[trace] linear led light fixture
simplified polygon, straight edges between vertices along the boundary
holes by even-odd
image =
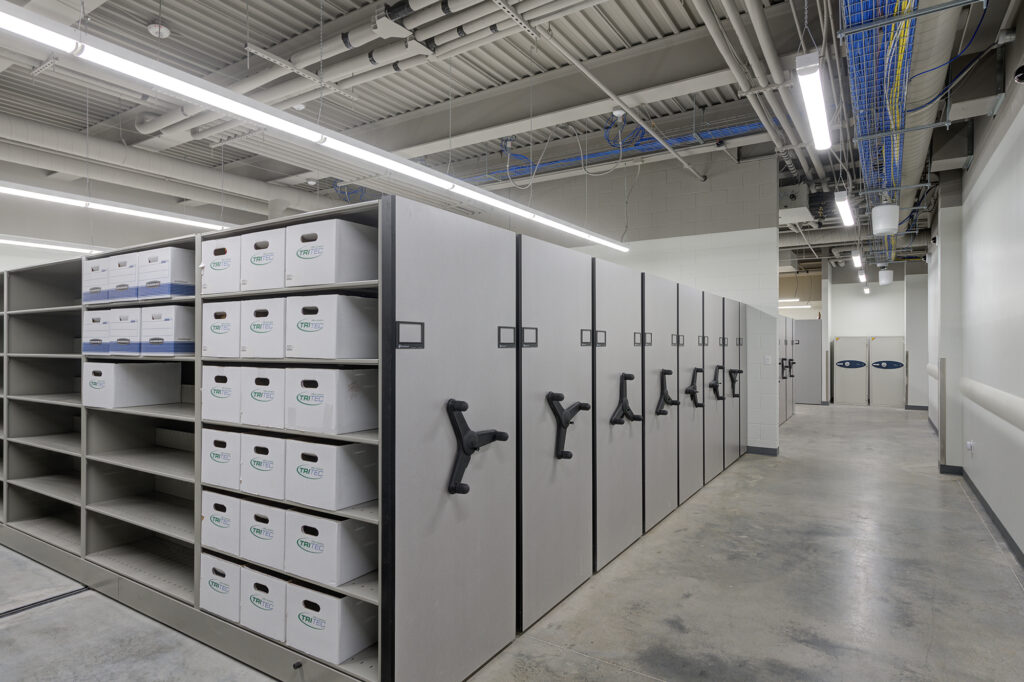
[[[862,258],[859,252],[854,251],[851,255],[852,262],[855,268],[862,268]]]
[[[868,282],[867,281],[867,277],[865,272],[863,269],[859,270],[858,275],[859,282],[864,283]]]
[[[812,305],[808,305],[782,305],[778,306],[778,309],[810,309]]]
[[[0,238],[0,245],[34,248],[48,250],[85,254],[95,254],[102,253],[104,250],[72,246],[56,243],[37,241],[14,240],[5,238]]]
[[[800,301],[800,299],[798,298],[782,298],[778,299],[779,304],[780,303],[796,303]]]
[[[174,214],[142,209],[118,203],[97,200],[82,196],[58,192],[4,182],[0,182],[0,195],[4,195],[112,213],[202,229],[215,230],[224,229],[225,225],[189,218]]]
[[[845,227],[852,227],[855,223],[847,191],[840,191],[835,193],[835,203],[840,216]]]
[[[90,37],[88,44],[71,36],[67,28],[14,5],[6,0],[0,0],[0,28],[51,48],[139,80],[152,87],[156,87],[265,127],[374,165],[402,176],[498,209],[523,219],[623,252],[630,251],[626,246],[528,209],[489,192],[481,191],[447,176],[413,164],[399,157],[347,138],[276,109],[102,40]]]
[[[821,76],[821,64],[817,50],[796,56],[795,64],[797,76],[806,112],[812,133],[815,149],[821,151],[831,149],[832,142],[825,102]]]
[[[863,290],[863,292],[865,295],[870,294],[870,288],[868,287],[864,287]]]

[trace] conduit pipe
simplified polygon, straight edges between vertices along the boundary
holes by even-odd
[[[742,92],[750,90],[751,85],[745,71],[736,59],[717,20],[717,16],[713,14],[706,0],[691,0],[714,43],[733,75]],[[773,121],[767,114],[756,96],[748,96],[747,98],[777,150],[781,152],[784,146],[779,137]],[[789,161],[790,170],[793,166]]]
[[[735,0],[720,0],[726,15],[739,41],[741,48],[749,63],[761,88],[766,88],[769,84],[764,66],[745,26],[742,22]],[[794,152],[805,174],[809,176],[805,150],[798,147],[802,139],[789,120],[791,112],[786,111],[779,99],[778,92],[768,90],[763,93],[769,110],[774,113],[794,148]],[[820,163],[813,154],[809,154],[819,178],[825,180],[824,171]]]
[[[779,234],[779,248],[800,248],[806,246],[805,240],[811,245],[816,246],[850,244],[856,244],[858,240],[857,233],[848,228],[825,228],[814,230],[805,230],[803,236],[793,233]],[[930,242],[930,232],[922,232],[915,235],[911,239],[909,235],[902,236],[899,248],[915,248],[927,246]]]
[[[302,211],[312,211],[337,205],[310,193],[288,188],[270,186],[263,182],[226,173],[109,141],[7,115],[0,113],[0,139],[11,141],[18,144],[114,167],[128,169],[158,177],[165,177],[181,183],[222,189],[225,193],[261,199],[265,202],[271,199],[285,199],[289,207]]]
[[[778,86],[780,94],[786,110],[798,127],[803,141],[807,147],[807,151],[817,173],[822,180],[823,187],[827,190],[828,177],[825,172],[817,153],[809,143],[811,136],[809,127],[804,118],[798,112],[802,111],[797,105],[790,88],[784,85],[785,81],[785,75],[779,55],[772,38],[768,25],[767,16],[759,0],[745,0],[748,15],[751,19],[756,35],[770,72],[774,85]]]

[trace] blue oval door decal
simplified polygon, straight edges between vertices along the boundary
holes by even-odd
[[[901,368],[905,365],[899,361],[877,361],[872,363],[872,367],[880,369],[897,369]]]
[[[866,362],[855,360],[845,360],[843,361],[837,361],[835,366],[842,368],[848,368],[852,369],[857,368],[862,368],[866,366]]]

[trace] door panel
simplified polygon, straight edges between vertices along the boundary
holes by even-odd
[[[677,336],[677,284],[661,278],[644,274],[644,423],[644,479],[645,531],[651,528],[678,506],[678,462],[679,414]],[[661,401],[663,385],[669,401]],[[663,414],[658,414],[659,404]]]
[[[395,350],[393,488],[393,497],[394,677],[398,680],[441,682],[465,678],[515,638],[516,596],[516,549],[515,348],[498,348],[498,327],[515,327],[516,236],[511,232],[407,200],[394,199],[394,290],[395,320],[422,324],[422,346]],[[508,432],[508,440],[492,442],[473,455],[462,479],[470,488],[466,494],[449,493],[457,440],[446,408],[450,399],[469,403],[463,415],[470,429]],[[413,338],[408,325],[399,325],[398,341]]]
[[[728,378],[725,369],[723,313],[723,297],[705,292],[703,309],[705,346],[704,351],[704,384],[705,388],[704,427],[704,478],[706,484],[724,470],[724,420],[725,402],[728,389]],[[714,386],[716,380],[718,384],[717,395]]]
[[[863,406],[868,404],[868,337],[836,337],[833,348],[834,390],[834,404]]]
[[[906,358],[904,337],[872,337],[869,346],[870,369],[869,374],[870,402],[871,406],[905,408],[907,387],[905,359]]]
[[[620,385],[624,386],[626,398],[633,413],[642,421],[642,392],[641,347],[634,344],[635,335],[641,332],[641,274],[628,268],[599,260],[594,261],[594,337],[596,341],[593,418],[595,426],[595,570],[599,570],[635,541],[643,532],[642,424],[626,417],[623,424],[612,424],[611,420],[620,402]],[[632,380],[621,381],[623,375],[633,376]]]
[[[700,342],[703,332],[703,292],[679,284],[679,383],[680,391],[679,422],[679,500],[680,504],[700,489],[704,483],[704,432],[703,407],[697,406],[704,401],[707,393],[703,372],[703,347]],[[686,393],[686,389],[692,385],[696,389],[693,396]]]
[[[556,456],[557,421],[547,397],[550,391],[565,396],[558,404],[568,410],[575,402],[590,404],[592,393],[592,350],[581,344],[581,330],[592,328],[592,257],[529,237],[520,237],[520,298],[523,347],[521,351],[521,452],[520,469],[521,491],[520,518],[521,554],[520,630],[527,628],[592,575],[593,562],[593,484],[592,411],[580,410],[565,431],[564,451],[571,453],[571,458]]]
[[[724,437],[725,466],[729,466],[740,457],[740,398],[742,387],[741,383],[742,375],[738,374],[740,367],[740,348],[739,303],[727,298],[724,302],[724,352],[725,358],[724,391],[726,398],[724,405],[724,420],[725,424]]]
[[[794,325],[795,343],[793,350],[793,355],[795,362],[795,402],[801,404],[820,405],[822,392],[821,373],[822,358],[821,347],[821,328],[822,322],[818,320],[797,320]]]
[[[748,439],[747,434],[748,405],[749,396],[746,388],[751,384],[748,380],[748,357],[747,350],[748,346],[747,329],[747,304],[740,303],[740,335],[741,341],[739,350],[740,356],[740,367],[743,372],[740,376],[740,429],[739,442],[741,455],[747,452]]]

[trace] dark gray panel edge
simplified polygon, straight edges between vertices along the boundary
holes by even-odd
[[[748,454],[753,454],[771,456],[778,456],[779,452],[779,448],[769,448],[757,446],[748,446],[747,451]]]
[[[956,467],[961,469],[963,479],[965,480],[983,507],[995,526],[996,526],[1011,552],[1022,567],[1024,567],[1024,553],[1005,527],[988,503],[968,474],[960,467]]]
[[[927,405],[913,405],[907,404],[905,406],[905,410],[911,410],[926,411],[929,409]]]
[[[939,435],[939,430],[935,423],[934,423],[930,417],[929,416],[928,421],[928,422],[932,429],[936,435]]]

